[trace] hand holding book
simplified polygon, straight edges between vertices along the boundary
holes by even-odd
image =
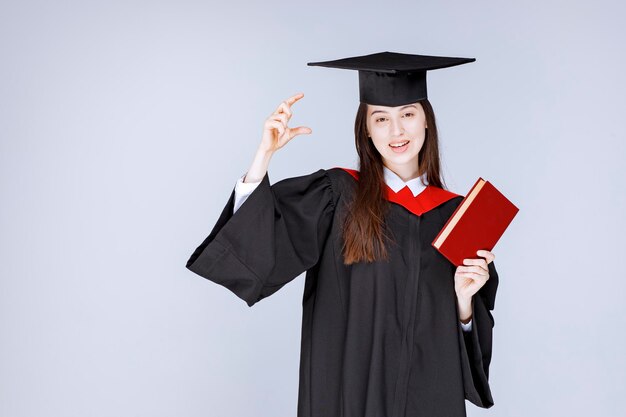
[[[471,316],[471,299],[486,282],[489,278],[488,264],[494,261],[495,256],[492,252],[485,250],[478,250],[477,253],[478,258],[470,258],[464,259],[464,265],[458,266],[455,272],[455,290],[459,304],[460,318],[462,322],[467,321]]]

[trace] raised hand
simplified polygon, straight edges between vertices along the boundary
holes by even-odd
[[[292,128],[288,127],[288,123],[293,114],[291,108],[293,104],[304,96],[304,93],[299,93],[280,103],[274,112],[265,120],[263,134],[260,149],[272,153],[281,148],[294,137],[300,134],[309,134],[313,132],[310,128],[303,126]]]

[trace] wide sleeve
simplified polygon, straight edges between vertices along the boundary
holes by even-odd
[[[464,332],[459,325],[461,360],[464,384],[465,398],[477,406],[483,408],[489,408],[494,404],[488,380],[492,351],[492,335],[495,322],[491,312],[494,308],[497,288],[499,278],[493,261],[488,264],[489,278],[483,287],[472,297],[472,327],[470,331]]]
[[[237,211],[233,213],[235,192],[234,188],[219,218],[208,236],[193,253],[185,266],[195,273],[227,288],[250,306],[279,290],[283,286],[316,264],[320,258],[324,243],[329,233],[335,208],[335,199],[331,180],[326,170],[321,169],[311,174],[284,179],[271,186],[267,173]]]
[[[260,183],[260,181],[256,182],[250,182],[246,183],[242,181],[248,173],[246,172],[238,179],[235,186],[234,205],[233,209],[233,213],[235,213],[247,198],[254,190]]]

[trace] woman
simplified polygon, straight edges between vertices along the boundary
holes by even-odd
[[[322,169],[307,175],[285,179],[270,186],[267,169],[272,156],[297,135],[312,133],[309,127],[289,128],[293,104],[304,96],[300,93],[284,101],[265,121],[262,140],[250,169],[240,178],[213,230],[187,261],[188,269],[231,290],[250,306],[269,296],[306,270],[304,291],[298,417],[337,416],[352,417],[465,416],[465,398],[484,409],[494,405],[487,378],[491,356],[494,300],[498,281],[493,252],[482,250],[456,268],[430,244],[464,197],[444,189],[440,176],[437,130],[433,110],[426,96],[425,71],[474,61],[468,58],[431,57],[387,52],[315,64],[360,70],[360,103],[355,124],[355,137],[360,169],[337,168]],[[391,74],[387,67],[403,67]]]

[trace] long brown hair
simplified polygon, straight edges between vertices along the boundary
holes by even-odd
[[[372,142],[368,137],[366,125],[367,117],[367,103],[360,103],[357,111],[355,123],[355,142],[357,153],[359,157],[359,178],[354,198],[349,205],[343,225],[343,248],[344,264],[349,265],[358,262],[373,262],[380,259],[388,260],[388,253],[385,242],[392,240],[387,233],[385,218],[390,205],[385,196],[385,186],[382,157]],[[440,170],[440,160],[437,129],[433,108],[428,100],[424,99],[419,101],[425,113],[427,127],[424,143],[418,155],[418,171],[421,176],[425,171],[428,184],[446,189]]]

